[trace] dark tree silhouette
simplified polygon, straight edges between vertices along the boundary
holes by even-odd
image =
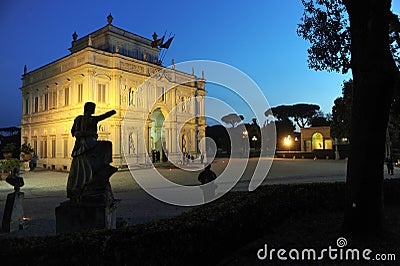
[[[222,151],[230,153],[231,145],[230,140],[227,129],[224,126],[220,125],[215,125],[213,126],[207,126],[206,129],[206,136],[209,137],[214,140],[215,144],[216,144],[217,148],[221,149]]]
[[[335,98],[334,105],[332,108],[332,114],[331,135],[334,138],[350,138],[350,122],[351,116],[352,94],[352,89],[353,83],[351,79],[343,83],[342,92],[343,96],[336,99]]]
[[[226,115],[221,118],[221,121],[224,123],[228,125],[231,125],[232,128],[234,128],[240,123],[244,120],[244,119],[243,115],[238,115],[234,113],[232,113],[227,115]]]
[[[301,104],[287,105],[281,105],[276,107],[270,108],[272,109],[265,112],[266,117],[272,111],[273,115],[279,120],[277,121],[282,121],[288,118],[292,118],[295,123],[301,128],[303,128],[310,125],[311,119],[318,113],[316,112],[320,109],[319,105],[299,103]]]
[[[344,230],[354,234],[369,235],[380,231],[382,227],[383,213],[382,187],[386,130],[389,116],[389,111],[399,74],[392,51],[390,33],[397,30],[398,37],[398,17],[391,13],[391,0],[302,0],[305,10],[302,22],[298,28],[299,35],[312,43],[308,50],[309,56],[309,66],[317,70],[340,71],[345,72],[351,67],[353,78],[353,97],[351,117],[351,150],[348,163],[346,185],[346,199],[344,225]],[[371,114],[379,118],[372,123],[370,118]]]
[[[0,151],[2,151],[7,144],[12,144],[18,147],[21,145],[21,129],[16,127],[7,127],[3,128],[0,128]],[[14,148],[13,155],[14,159],[19,157],[19,149]],[[2,158],[2,153],[0,153],[0,158]]]
[[[397,96],[393,102],[389,118],[389,123],[388,128],[389,138],[391,146],[391,155],[395,158],[396,158],[400,159],[400,96]]]
[[[310,119],[310,126],[314,127],[319,126],[330,126],[332,121],[332,118],[330,114],[326,114],[326,115],[321,111],[317,111],[315,115]]]
[[[311,119],[316,115],[318,110],[321,108],[317,105],[311,104],[294,104],[293,107],[292,116],[297,125],[301,128],[303,128],[309,125],[310,125]]]
[[[293,135],[294,132],[296,128],[293,122],[290,118],[290,117],[292,110],[292,106],[281,105],[281,106],[274,107],[269,109],[264,113],[267,118],[272,121],[274,121],[276,133],[276,146],[277,150],[282,150],[284,147],[283,143],[282,145],[282,140],[289,135]]]
[[[342,89],[342,96],[335,99],[332,111],[331,136],[335,138],[350,138],[350,121],[351,117],[352,93],[352,89],[353,83],[351,79],[348,81],[344,81]],[[395,157],[400,158],[400,96],[395,96],[391,105],[388,126],[388,133],[386,141],[387,148],[389,153]]]
[[[248,133],[249,143],[250,141],[250,147],[254,147],[252,148],[257,149],[261,148],[261,129],[259,125],[257,123],[257,119],[253,117],[251,125],[250,123],[246,123],[245,126],[246,129]]]
[[[293,134],[295,130],[295,126],[292,121],[288,118],[284,118],[284,119],[276,121],[275,122],[277,146],[277,150],[282,150],[284,149],[284,145],[282,143],[283,139],[289,135],[293,135]]]
[[[17,127],[7,127],[3,128],[0,128],[0,135],[5,136],[19,135],[21,131],[21,129]]]

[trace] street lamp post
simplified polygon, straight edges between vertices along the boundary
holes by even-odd
[[[243,151],[242,149],[243,155],[245,155],[247,151],[246,147],[251,144],[248,143],[248,132],[249,131],[245,130],[242,132],[243,144]]]
[[[252,137],[253,145],[253,146],[256,151],[256,141],[258,140],[256,136],[254,136]]]

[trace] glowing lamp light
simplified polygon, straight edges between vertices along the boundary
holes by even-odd
[[[292,142],[291,137],[289,134],[288,136],[284,138],[284,141],[283,141],[285,145],[289,147],[290,146]]]

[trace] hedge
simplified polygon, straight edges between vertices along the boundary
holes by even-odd
[[[244,245],[273,230],[276,225],[287,219],[310,213],[318,213],[338,211],[343,210],[345,185],[341,183],[315,183],[310,184],[262,186],[254,192],[231,192],[214,202],[195,208],[188,212],[174,218],[163,220],[158,220],[138,225],[125,227],[114,230],[102,230],[42,237],[10,238],[0,238],[0,261],[3,266],[5,261],[12,259],[13,265],[147,265],[185,265],[210,264],[225,257],[238,247]],[[400,192],[400,180],[384,180],[385,204],[398,203],[398,196]]]

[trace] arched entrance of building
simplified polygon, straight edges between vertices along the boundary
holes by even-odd
[[[324,139],[322,134],[318,132],[315,132],[312,136],[312,149],[315,150],[324,149]]]
[[[163,113],[159,107],[152,112],[151,119],[150,135],[149,152],[150,152],[152,157],[155,156],[156,161],[160,161],[165,160],[165,155],[163,151],[163,145],[165,148],[165,127],[163,127],[164,121],[165,121],[165,117]]]

